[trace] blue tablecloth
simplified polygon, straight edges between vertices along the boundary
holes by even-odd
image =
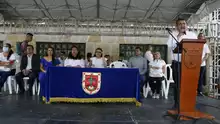
[[[49,67],[47,71],[46,78],[41,84],[42,91],[42,95],[47,103],[54,102],[78,102],[82,103],[93,102],[134,102],[140,105],[140,92],[139,77],[139,73],[138,69],[127,69],[105,68],[101,69],[95,68],[81,68],[61,67]],[[94,93],[90,94],[90,92],[85,92],[89,89],[85,89],[85,85],[82,84],[86,80],[89,82],[87,79],[83,78],[87,74],[91,74],[93,75],[99,73],[100,83],[100,88]]]

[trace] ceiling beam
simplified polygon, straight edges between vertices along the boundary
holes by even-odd
[[[156,0],[155,0],[151,3],[150,8],[147,8],[145,14],[142,19],[142,21],[146,19],[147,15],[152,8]]]
[[[81,19],[83,19],[82,8],[80,2],[80,0],[78,0],[78,4],[80,13],[81,15]]]
[[[49,9],[48,9],[43,1],[44,0],[41,0],[41,2],[43,5],[46,11],[50,17],[52,20],[53,18],[53,17],[49,11]]]
[[[118,4],[118,0],[116,0],[115,6],[114,9],[113,19],[112,19],[114,22],[115,18],[115,17],[117,9]]]
[[[127,15],[127,13],[130,7],[131,1],[132,0],[129,0],[129,2],[126,8],[126,11],[123,18],[125,19]]]
[[[97,0],[97,18],[100,18],[100,0]]]
[[[150,16],[147,17],[150,18],[151,18],[155,12],[160,6],[163,0],[160,0],[160,1],[154,9],[150,15]]]
[[[36,1],[37,0],[33,0],[36,6],[41,12],[44,16],[44,17],[48,17],[46,14],[39,5]]]
[[[75,18],[77,17],[73,16],[72,12],[71,12],[69,4],[67,0],[65,0],[66,7],[68,8],[68,11],[71,17]]]
[[[16,9],[17,8],[15,8],[9,4],[6,0],[4,0],[4,3],[14,11],[17,15],[17,16],[21,16],[19,17],[21,18],[26,22],[27,22],[26,19],[23,18],[23,15],[20,14]]]
[[[182,10],[178,12],[172,19],[172,20],[176,20],[182,13],[182,11],[186,10],[195,0],[192,0],[189,2],[188,3],[183,9],[180,9]]]

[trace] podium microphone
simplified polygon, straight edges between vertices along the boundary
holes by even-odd
[[[166,28],[164,29],[168,31],[168,32],[172,32],[170,28]]]

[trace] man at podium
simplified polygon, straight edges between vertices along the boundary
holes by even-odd
[[[185,20],[185,19],[178,18],[180,19],[176,20],[176,30],[172,32],[172,33],[175,38],[175,39],[170,35],[167,43],[169,48],[171,49],[170,52],[172,61],[173,77],[175,84],[176,85],[180,84],[177,82],[178,74],[182,71],[180,70],[178,70],[178,63],[180,68],[181,69],[181,52],[179,55],[179,61],[178,58],[178,54],[174,53],[173,54],[173,50],[177,47],[177,44],[176,39],[179,42],[181,42],[182,39],[197,39],[197,35],[195,33],[188,30],[187,24]],[[177,85],[174,89],[174,100],[175,102],[173,107],[176,108],[178,107],[177,94],[178,96],[177,91],[179,89],[175,88],[178,87]]]

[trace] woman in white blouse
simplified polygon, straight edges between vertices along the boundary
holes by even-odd
[[[75,45],[74,47],[73,45],[72,50],[69,54],[68,57],[64,62],[64,66],[68,67],[83,68],[85,67],[85,63],[84,60],[81,59],[81,57],[80,52],[79,52],[77,47]]]
[[[88,66],[94,68],[103,68],[107,67],[107,61],[106,63],[107,59],[105,57],[104,59],[103,50],[101,48],[97,48],[95,51],[95,53],[94,57],[91,58]]]
[[[154,60],[149,63],[150,70],[149,75],[149,83],[153,94],[152,98],[156,98],[159,99],[159,96],[161,88],[162,80],[164,80],[164,75],[163,77],[165,70],[166,64],[164,60],[161,59],[159,51],[158,53],[157,51],[154,55]]]
[[[1,89],[4,85],[4,84],[9,76],[11,75],[15,75],[16,68],[15,63],[16,58],[14,53],[11,48],[12,48],[11,44],[7,43],[3,46],[3,51],[4,52],[0,53],[0,68],[1,66],[0,73],[0,91]]]

